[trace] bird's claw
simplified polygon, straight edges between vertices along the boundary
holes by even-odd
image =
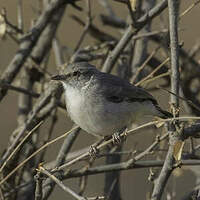
[[[122,130],[124,131],[118,132],[117,132],[112,135],[113,143],[118,145],[122,143],[122,141],[126,140],[127,134],[127,129]],[[121,133],[124,133],[122,137],[121,134]]]
[[[112,136],[113,142],[116,146],[117,145],[121,144],[122,140],[121,139],[120,133],[118,132],[114,133]]]
[[[96,146],[97,145],[91,145],[89,150],[89,154],[91,158],[95,159],[96,158],[98,153],[99,153],[99,151]]]

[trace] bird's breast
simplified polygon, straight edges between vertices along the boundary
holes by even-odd
[[[77,89],[70,87],[66,87],[65,90],[65,98],[67,110],[69,115],[72,119],[73,121],[79,125],[80,125],[79,119],[83,114],[83,106],[84,100],[80,91]]]
[[[91,97],[87,95],[87,93],[83,90],[85,89],[80,90],[75,88],[70,87],[66,87],[68,88],[65,88],[65,97],[67,110],[69,115],[72,120],[84,130],[90,133],[99,134],[99,129],[97,132],[96,127],[96,123],[98,123],[98,121],[96,121],[96,116],[97,114],[95,110],[97,106],[93,106],[92,102],[91,101]]]
[[[125,127],[130,119],[129,110],[127,112],[124,108],[122,104],[115,105],[117,104],[107,102],[107,100],[101,96],[96,96],[96,92],[90,91],[89,93],[86,91],[70,87],[66,87],[65,90],[65,97],[68,113],[72,120],[84,130],[90,133],[104,135],[112,134],[117,131]]]

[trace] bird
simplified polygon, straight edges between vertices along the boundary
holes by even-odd
[[[172,114],[162,109],[158,104],[157,100],[149,93],[144,89],[140,87],[137,87],[130,83],[126,80],[114,75],[100,71],[93,65],[86,62],[76,62],[67,65],[62,74],[56,75],[51,78],[53,80],[60,81],[62,84],[64,89],[65,101],[67,110],[70,117],[78,126],[89,133],[100,136],[106,136],[121,132],[127,128],[133,123],[146,116],[156,116],[164,119],[172,117]]]

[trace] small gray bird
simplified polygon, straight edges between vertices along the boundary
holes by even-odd
[[[83,129],[89,133],[102,136],[110,135],[123,130],[138,119],[147,115],[156,116],[163,118],[168,118],[172,117],[171,113],[165,111],[160,108],[155,98],[143,89],[139,87],[134,86],[127,81],[110,74],[101,72],[92,65],[86,62],[77,62],[79,63],[68,64],[65,74],[53,76],[51,80],[58,80],[62,82],[65,92],[65,97],[66,105],[69,115],[73,121]]]

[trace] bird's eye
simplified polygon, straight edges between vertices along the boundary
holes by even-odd
[[[75,73],[74,71],[72,75],[75,76],[77,76],[81,73],[77,71],[75,71]]]

